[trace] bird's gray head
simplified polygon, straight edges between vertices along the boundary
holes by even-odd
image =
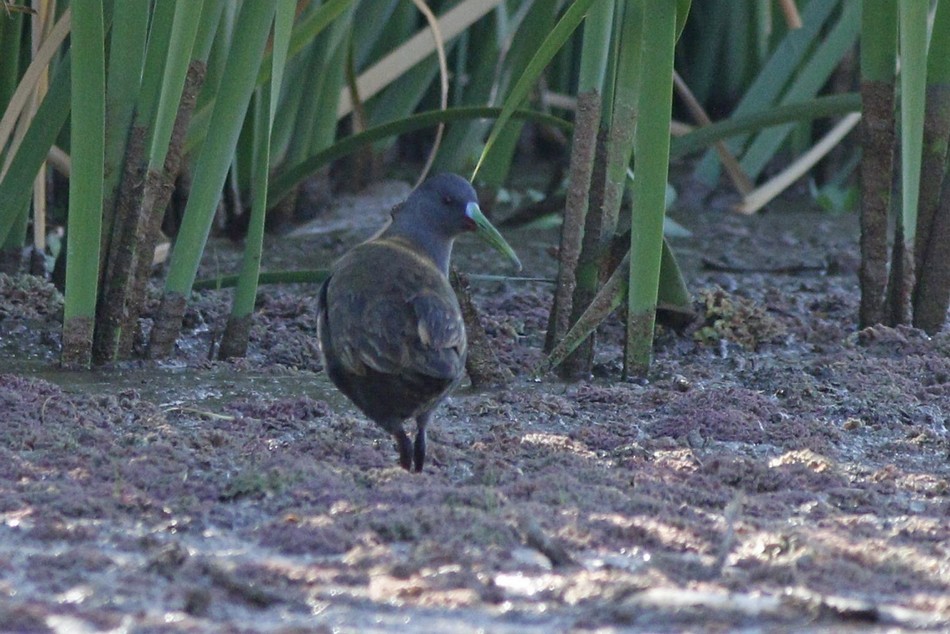
[[[406,202],[393,210],[389,233],[406,235],[429,251],[446,252],[446,258],[436,258],[447,263],[447,254],[451,252],[451,242],[460,234],[473,231],[494,248],[513,261],[520,271],[521,265],[513,250],[482,213],[479,207],[475,190],[467,180],[455,174],[442,173],[427,180],[410,194]]]
[[[443,173],[428,179],[413,192],[405,202],[393,211],[393,222],[411,230],[429,232],[445,239],[451,239],[465,232],[477,230],[477,225],[471,210],[478,210],[477,194],[471,184],[460,176],[448,173]]]

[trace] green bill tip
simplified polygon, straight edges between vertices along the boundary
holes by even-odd
[[[498,231],[482,213],[478,205],[471,201],[466,208],[466,216],[474,222],[476,234],[484,240],[496,250],[507,257],[515,266],[518,271],[522,270],[522,265],[518,257],[512,248]]]

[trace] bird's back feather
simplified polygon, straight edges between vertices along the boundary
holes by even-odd
[[[379,423],[383,419],[405,419],[431,409],[462,376],[466,352],[465,331],[457,300],[446,278],[434,264],[398,240],[382,238],[359,245],[339,260],[321,290],[318,323],[321,345],[329,377],[365,413]]]

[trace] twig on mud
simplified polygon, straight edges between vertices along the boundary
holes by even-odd
[[[451,284],[458,299],[468,338],[468,354],[465,365],[473,386],[477,387],[506,384],[513,379],[513,374],[505,365],[500,362],[480,320],[479,313],[469,291],[467,277],[453,268],[450,273]]]
[[[221,414],[193,407],[183,406],[171,406],[163,408],[163,413],[179,412],[180,413],[190,413],[209,418],[221,420],[232,421],[236,419],[234,415]]]
[[[789,619],[809,615],[814,619],[833,619],[843,623],[873,623],[912,628],[931,628],[939,626],[942,622],[938,615],[893,604],[885,604],[840,596],[819,594],[803,589],[792,589],[778,595],[701,590],[678,587],[654,587],[633,595],[622,602],[616,609],[620,616],[634,615],[642,621],[647,611],[654,610],[666,613],[710,611],[722,613],[731,612],[751,618],[782,617]]]
[[[266,590],[250,582],[240,579],[230,571],[217,564],[207,561],[204,566],[205,571],[212,582],[238,598],[252,605],[263,608],[269,607],[283,601],[282,597]]]
[[[40,416],[40,420],[41,424],[46,425],[45,415],[47,407],[50,402],[53,398],[52,396],[48,396],[44,401],[41,407]]]
[[[721,576],[726,560],[733,549],[736,542],[735,525],[744,501],[744,495],[742,491],[738,491],[733,498],[727,505],[724,510],[723,516],[726,523],[726,528],[714,562],[712,568],[712,577],[717,577]]]
[[[825,264],[810,264],[802,262],[785,265],[769,266],[748,266],[733,264],[705,257],[702,260],[703,268],[707,270],[735,273],[757,273],[780,274],[795,274],[807,272],[820,272],[827,271],[829,265]]]
[[[538,551],[547,557],[554,567],[573,565],[576,563],[573,557],[564,546],[545,534],[538,524],[534,520],[527,518],[519,518],[518,527],[523,534],[526,545]]]

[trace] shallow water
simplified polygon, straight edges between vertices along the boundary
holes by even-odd
[[[286,398],[305,395],[317,400],[327,401],[333,408],[345,406],[345,400],[324,375],[307,372],[276,374],[244,368],[237,368],[229,364],[215,364],[208,368],[196,368],[176,363],[150,365],[137,363],[114,368],[83,371],[70,371],[59,368],[56,363],[45,359],[14,358],[2,358],[2,371],[47,380],[69,392],[114,395],[133,390],[142,398],[166,408],[190,408],[217,411],[222,405],[258,394],[265,394],[270,398]]]

